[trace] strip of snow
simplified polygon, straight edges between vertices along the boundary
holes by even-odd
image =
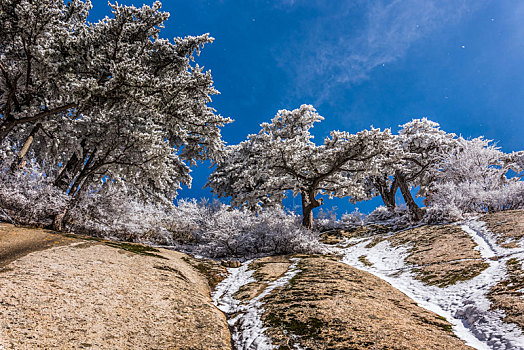
[[[518,350],[524,350],[524,337],[517,325],[504,323],[502,319],[505,314],[501,311],[489,311],[490,303],[486,296],[487,292],[505,276],[505,257],[490,261],[490,257],[519,253],[498,246],[493,236],[483,228],[482,224],[475,221],[471,221],[462,226],[463,230],[470,235],[477,245],[482,257],[489,263],[489,267],[473,279],[443,288],[425,285],[414,277],[405,261],[408,254],[408,247],[392,247],[386,240],[370,248],[365,248],[371,239],[343,249],[344,253],[343,262],[352,266],[371,273],[381,278],[413,299],[421,306],[444,317],[452,324],[455,334],[462,339],[469,345],[477,349]],[[374,265],[370,266],[364,265],[358,258],[363,255]]]
[[[228,315],[233,317],[228,320],[228,324],[232,329],[232,336],[233,344],[235,349],[249,350],[263,350],[276,349],[271,340],[263,333],[267,328],[263,326],[262,317],[264,311],[262,299],[271,293],[276,288],[285,286],[298,272],[296,268],[300,259],[291,259],[293,263],[285,274],[277,280],[270,282],[263,292],[254,298],[245,302],[237,300],[233,296],[243,285],[257,281],[252,277],[254,270],[248,270],[249,260],[238,268],[228,268],[229,276],[224,280],[218,284],[212,295],[213,301],[218,308]]]
[[[252,260],[248,260],[238,268],[226,268],[229,274],[227,278],[221,281],[215,288],[211,296],[214,304],[223,312],[227,314],[234,313],[240,304],[240,301],[234,298],[233,296],[242,286],[252,282],[257,282],[252,276],[254,271],[247,268]]]

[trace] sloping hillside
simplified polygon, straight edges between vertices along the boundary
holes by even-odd
[[[524,349],[524,342],[522,316],[523,312],[523,285],[522,264],[524,260],[524,249],[522,229],[524,222],[524,211],[508,211],[489,215],[453,225],[425,226],[394,233],[388,233],[371,236],[354,236],[348,232],[343,262],[372,273],[390,283],[416,301],[419,305],[436,312],[450,321],[456,334],[478,349]]]
[[[252,261],[237,269],[230,269],[231,275],[219,285],[214,295],[217,305],[228,315],[233,331],[233,342],[241,349],[291,348],[334,349],[458,349],[470,346],[479,349],[524,349],[523,323],[524,279],[522,264],[524,260],[524,211],[507,211],[448,225],[426,225],[392,233],[386,226],[376,225],[347,232],[334,231],[323,234],[324,241],[337,249],[338,254],[331,256],[301,256],[268,258]]]
[[[192,261],[186,255],[169,250],[157,250],[137,245],[70,238],[40,230],[16,228],[10,225],[0,225],[1,284],[0,293],[0,349],[71,349],[76,348],[103,349],[230,349],[230,336],[224,316],[211,302],[209,285],[204,275],[185,261]]]
[[[233,338],[239,349],[271,349],[273,345],[280,349],[470,349],[464,343],[453,335],[450,324],[439,316],[420,307],[405,295],[373,275],[348,266],[333,256],[295,256],[258,259],[250,263],[243,273],[231,276],[240,283],[228,285],[228,279],[219,284],[216,294],[221,309],[227,312],[234,332]]]
[[[422,226],[391,233],[386,226],[377,225],[348,232],[329,232],[323,235],[324,242],[333,248],[333,255],[301,255],[268,257],[240,263],[226,263],[229,276],[220,264],[173,251],[58,234],[41,230],[18,228],[5,224],[0,226],[0,345],[7,349],[59,348],[176,349],[524,349],[524,338],[522,334],[524,309],[523,244],[524,211],[507,211],[451,225]]]

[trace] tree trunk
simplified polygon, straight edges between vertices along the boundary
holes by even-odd
[[[83,195],[82,194],[83,185],[91,180],[92,175],[88,175],[84,182],[79,185],[78,191],[76,191],[76,195],[72,198],[70,200],[68,204],[62,213],[55,216],[53,220],[52,229],[56,231],[63,231],[71,221],[72,218],[71,215],[72,210],[78,205],[82,199]]]
[[[74,196],[87,181],[87,178],[89,178],[89,172],[94,161],[95,155],[97,151],[97,150],[96,146],[90,153],[88,157],[84,158],[84,161],[85,165],[71,185],[70,190],[70,195]]]
[[[42,126],[39,122],[33,128],[30,133],[23,146],[19,153],[17,154],[16,158],[11,165],[10,169],[14,172],[22,166],[24,158],[30,148],[36,134]]]
[[[63,231],[65,228],[70,218],[70,214],[71,210],[75,207],[78,202],[80,197],[78,196],[79,197],[71,198],[70,200],[63,212],[55,216],[53,220],[52,229],[56,231]]]
[[[396,201],[395,197],[398,187],[398,182],[395,178],[390,187],[388,189],[387,182],[387,177],[382,178],[376,177],[372,180],[375,187],[379,192],[384,204],[390,211],[394,211],[396,207]]]
[[[75,151],[66,164],[61,169],[57,177],[54,182],[55,186],[61,189],[65,192],[69,187],[71,183],[75,177],[80,171],[85,160],[85,156],[84,156],[87,152],[85,146],[86,141],[87,140],[83,139],[80,144],[82,148],[82,155],[78,156]]]
[[[301,192],[302,206],[302,212],[303,216],[302,223],[303,226],[309,229],[313,229],[314,218],[313,213],[313,209],[321,205],[321,201],[315,199],[315,195],[314,192],[305,192],[307,193]]]
[[[5,117],[0,126],[0,145],[5,138],[6,138],[16,125],[30,123],[42,120],[50,116],[70,110],[75,107],[76,104],[70,103],[65,105],[51,109],[47,109],[37,114],[30,117],[25,117],[21,119],[15,119],[9,112],[10,108],[6,108],[7,112],[4,116]]]
[[[313,227],[314,219],[312,210],[314,209],[309,206],[304,206],[303,204],[303,210],[302,208],[303,214],[302,225],[307,228],[310,229],[314,228]]]
[[[54,182],[54,185],[59,188],[65,192],[68,188],[77,171],[74,171],[80,163],[80,159],[75,152],[73,154],[64,166],[63,166]]]
[[[16,125],[16,119],[7,117],[2,123],[0,126],[0,145],[4,140],[6,138]]]
[[[398,171],[397,171],[395,175],[395,179],[397,182],[409,212],[413,217],[416,221],[420,221],[422,218],[422,211],[415,202],[412,196],[408,186],[404,175]]]

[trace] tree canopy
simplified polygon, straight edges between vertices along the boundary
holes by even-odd
[[[159,34],[170,14],[161,11],[161,4],[157,1],[151,6],[136,7],[111,4],[112,15],[92,24],[86,21],[92,3],[80,1],[49,0],[34,2],[23,0],[0,0],[0,134],[5,161],[17,144],[23,143],[32,131],[38,141],[32,149],[45,157],[48,175],[57,177],[56,184],[73,194],[82,186],[107,180],[123,182],[139,196],[170,201],[182,184],[190,185],[191,181],[188,165],[205,159],[218,160],[221,156],[224,145],[219,129],[231,120],[218,115],[208,104],[216,93],[211,74],[191,62],[205,44],[214,41],[208,34],[178,38],[171,41],[161,38]]]
[[[300,195],[302,200],[303,224],[308,227],[312,227],[313,221],[312,210],[323,203],[318,194],[333,197],[344,197],[351,196],[354,201],[366,198],[366,177],[377,172],[380,158],[388,147],[391,137],[389,130],[382,131],[374,128],[353,134],[341,131],[332,131],[320,146],[315,144],[310,129],[323,119],[311,105],[303,105],[294,111],[282,110],[268,123],[263,123],[258,134],[249,136],[247,140],[238,145],[229,148],[227,155],[210,177],[208,184],[218,196],[231,196],[234,204],[253,207],[261,205],[280,204],[287,191],[292,191],[294,196]]]

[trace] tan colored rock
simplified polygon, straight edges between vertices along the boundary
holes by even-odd
[[[230,349],[230,336],[225,318],[211,302],[208,281],[197,270],[185,262],[186,255],[168,250],[146,251],[147,255],[133,253],[129,251],[142,251],[135,245],[121,245],[125,250],[98,242],[69,239],[69,244],[27,254],[6,265],[0,274],[0,344],[6,349],[76,349],[80,348],[99,349]],[[0,234],[3,248],[8,247],[9,235],[23,235],[24,231],[20,231],[4,225]],[[14,243],[25,240],[18,236]],[[30,237],[34,236],[33,232],[25,232]]]
[[[255,270],[253,276],[257,281],[249,283],[243,286],[235,293],[234,297],[238,300],[251,300],[263,292],[270,282],[279,278],[287,272],[291,264],[288,256],[275,256],[271,257],[266,257],[258,259],[250,263],[249,268],[251,270]]]
[[[428,225],[395,233],[389,240],[393,246],[404,245],[410,247],[410,255],[406,258],[406,262],[412,265],[417,278],[427,284],[437,285],[443,287],[454,284],[459,281],[469,280],[478,275],[490,265],[483,260],[479,251],[475,249],[476,245],[472,238],[462,230],[460,226],[454,225]]]
[[[55,246],[69,244],[75,240],[71,239],[60,234],[41,229],[31,229],[20,227],[16,227],[10,224],[0,223],[0,268],[17,259],[34,251],[43,250]]]
[[[230,260],[223,260],[220,264],[226,267],[233,268],[237,268],[241,266],[241,262],[240,261]]]
[[[499,309],[504,310],[505,316],[504,321],[517,324],[524,332],[524,273],[523,264],[524,262],[515,258],[507,260],[506,264],[507,274],[505,278],[492,288],[488,294],[488,298],[492,302],[491,309]]]
[[[353,228],[345,230],[334,230],[323,232],[320,236],[322,242],[326,244],[332,245],[337,244],[341,242],[346,238],[358,238],[374,236],[380,236],[389,233],[392,229],[384,225],[376,224],[371,224],[364,226],[357,226]]]
[[[485,222],[486,222],[488,230],[496,234],[497,236],[497,243],[504,247],[511,248],[517,247],[518,242],[524,238],[524,210],[510,210],[487,214],[480,219]]]
[[[471,349],[452,334],[450,324],[435,314],[420,307],[405,295],[382,280],[370,274],[348,266],[331,258],[319,257],[305,257],[297,264],[301,270],[290,282],[288,286],[276,290],[264,299],[265,312],[263,319],[265,326],[270,327],[266,332],[280,349],[292,349],[296,343],[303,348],[320,349],[388,349],[417,350],[421,349],[450,350]]]

